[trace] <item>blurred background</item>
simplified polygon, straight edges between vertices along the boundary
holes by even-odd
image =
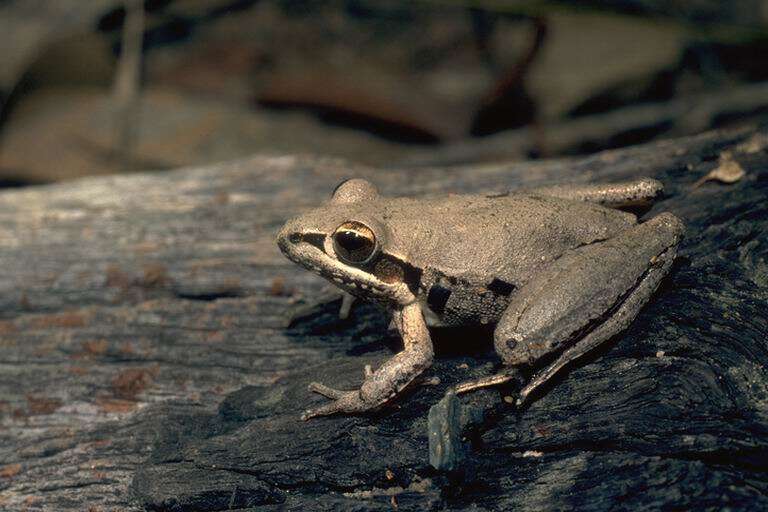
[[[768,0],[701,0],[481,1],[459,0],[392,1],[342,0],[0,0],[0,187],[11,187],[58,181],[88,175],[157,170],[229,160],[260,152],[325,154],[379,166],[447,165],[503,159],[527,159],[580,154],[717,128],[763,122],[768,116]]]

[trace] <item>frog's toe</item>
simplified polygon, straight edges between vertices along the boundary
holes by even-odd
[[[319,408],[315,409],[309,409],[304,412],[301,416],[301,421],[306,421],[312,418],[324,415],[329,413],[325,413],[320,409],[322,408]]]
[[[341,394],[331,402],[317,408],[305,411],[301,418],[305,421],[311,418],[330,415],[338,413],[355,413],[362,412],[368,409],[362,400],[358,391],[351,391],[341,392],[327,388],[332,392]],[[327,396],[326,394],[316,390],[312,390]],[[326,388],[325,386],[320,385],[321,387]]]
[[[311,382],[308,387],[309,391],[319,394],[333,400],[336,400],[342,397],[347,392],[338,390],[335,389],[317,382]]]

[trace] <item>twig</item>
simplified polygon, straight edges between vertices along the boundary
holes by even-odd
[[[138,134],[140,77],[142,57],[142,49],[144,26],[144,11],[143,0],[126,0],[124,5],[126,13],[122,36],[122,46],[114,85],[115,119],[115,155],[120,167],[126,170],[131,166],[132,160],[130,156],[134,148]]]

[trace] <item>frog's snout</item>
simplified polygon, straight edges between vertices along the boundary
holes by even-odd
[[[282,253],[291,260],[298,262],[299,250],[299,246],[303,240],[301,234],[300,227],[295,220],[290,220],[284,224],[278,233],[276,239],[277,244]]]
[[[291,246],[297,244],[301,239],[300,234],[295,230],[295,226],[291,225],[294,223],[290,222],[285,223],[277,235],[276,240],[278,246],[282,252],[287,254]]]
[[[317,259],[316,251],[323,251],[324,242],[326,237],[322,233],[307,229],[306,225],[299,219],[288,220],[278,233],[276,239],[277,244],[283,254],[289,259],[306,267],[309,262]]]

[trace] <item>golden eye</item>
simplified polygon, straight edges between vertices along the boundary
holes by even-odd
[[[347,263],[355,265],[361,265],[369,262],[375,254],[377,250],[376,238],[372,230],[364,224],[354,221],[350,221],[343,224],[337,228],[333,235],[333,247],[335,252],[339,259]]]

